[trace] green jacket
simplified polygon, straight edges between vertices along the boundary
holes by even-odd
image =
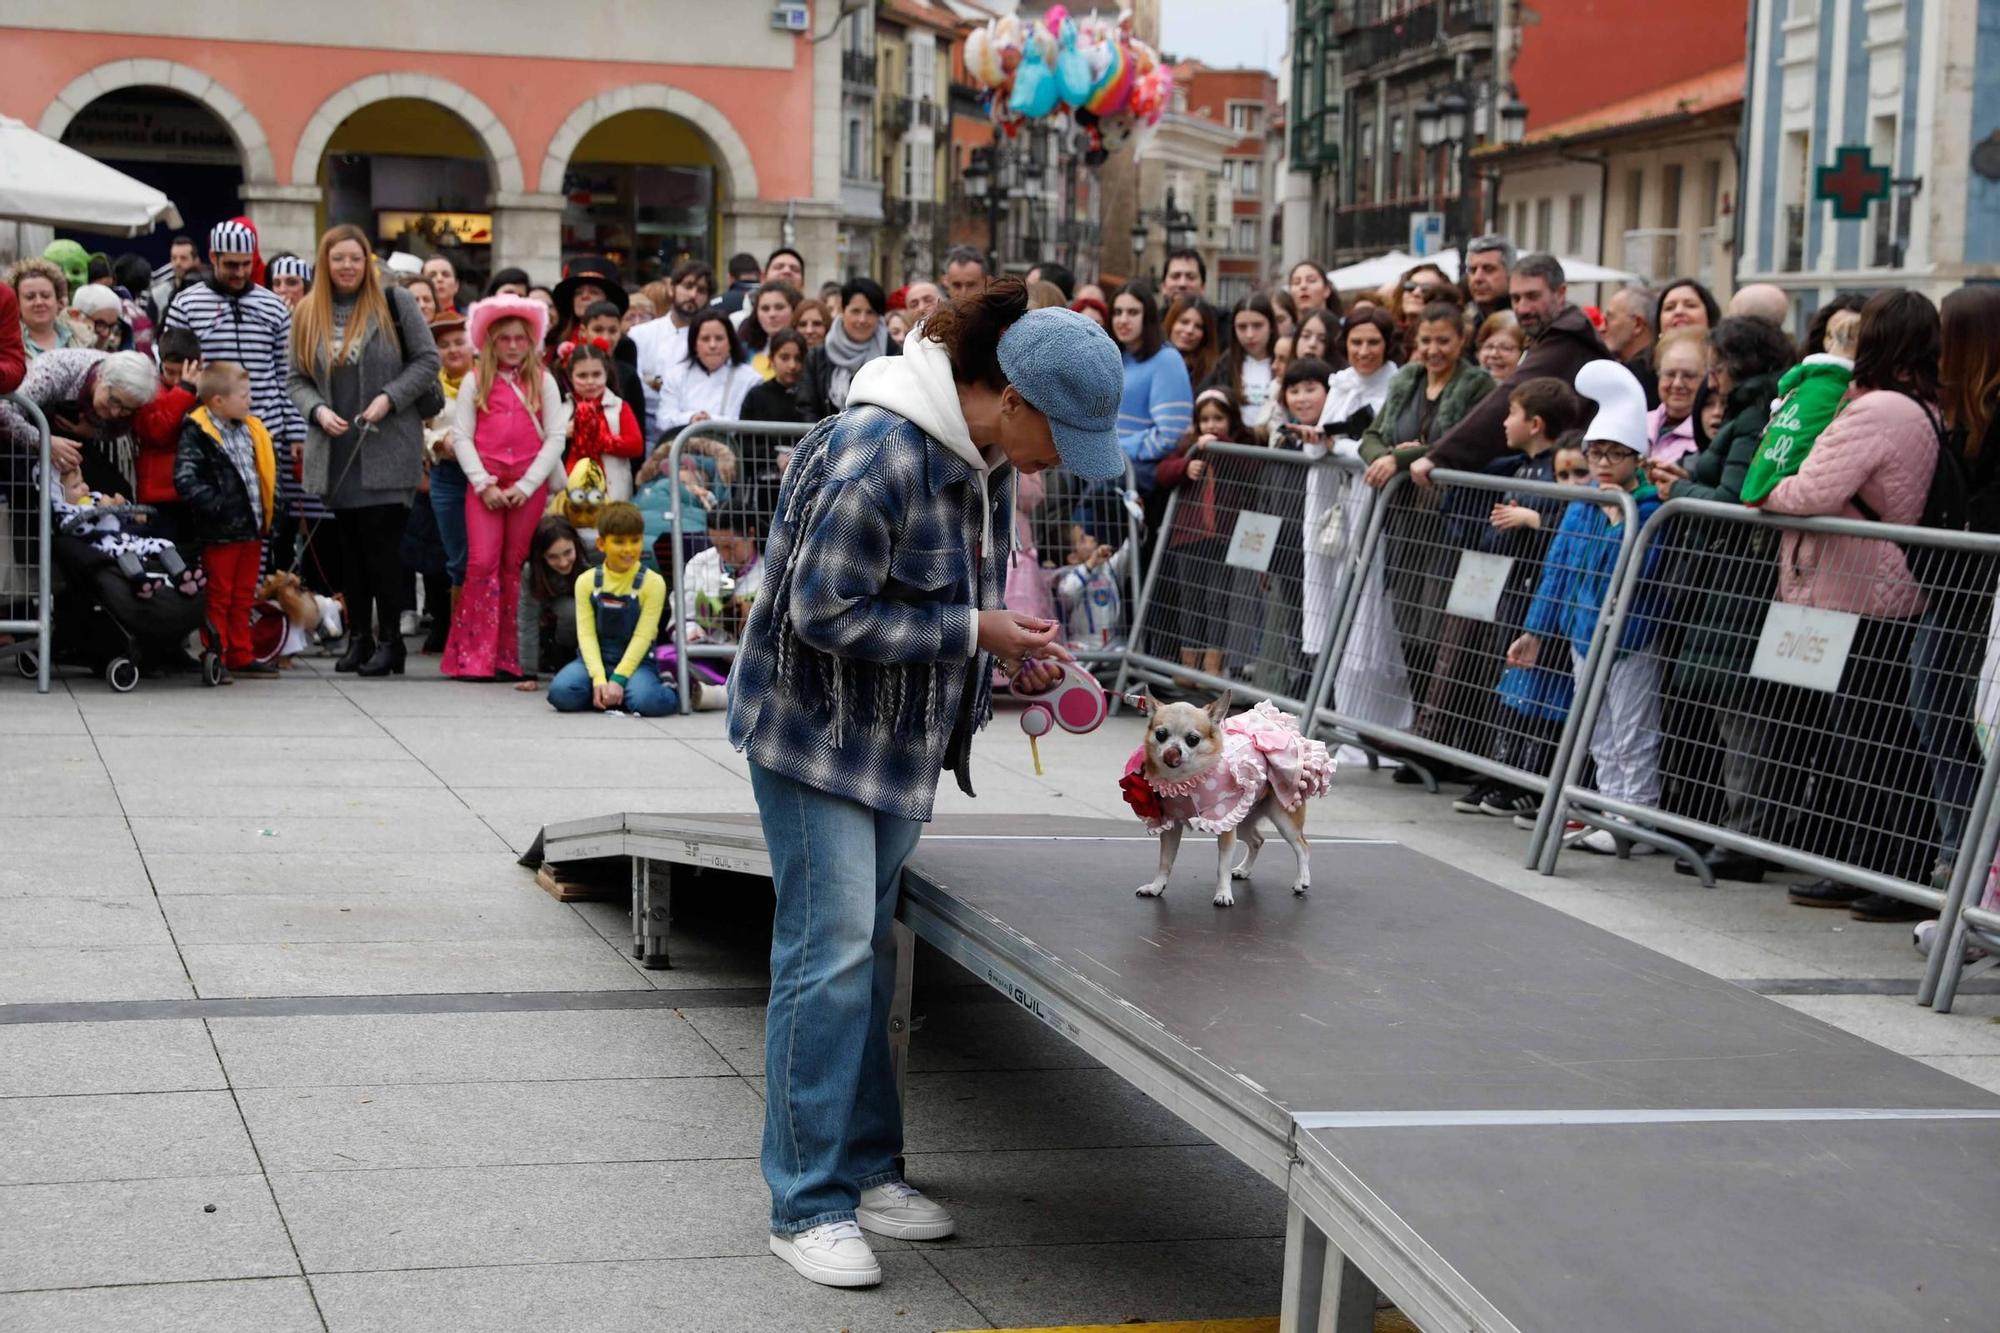
[[[1409,465],[1429,452],[1429,444],[1399,447],[1403,442],[1389,439],[1396,422],[1415,396],[1426,391],[1427,369],[1416,362],[1400,369],[1392,379],[1382,407],[1361,440],[1358,451],[1365,462],[1371,463],[1384,456],[1393,456],[1399,471],[1408,471]],[[1481,369],[1461,361],[1439,397],[1430,433],[1434,441],[1456,424],[1496,386],[1493,378]]]
[[[1778,384],[1781,399],[1771,417],[1742,486],[1741,501],[1749,505],[1760,505],[1781,480],[1798,472],[1816,440],[1843,404],[1852,378],[1853,364],[1850,359],[1817,352],[1784,374]]]

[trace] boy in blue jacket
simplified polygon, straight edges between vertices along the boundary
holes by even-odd
[[[1573,668],[1580,673],[1611,586],[1624,539],[1624,507],[1582,500],[1571,503],[1546,557],[1522,635],[1508,648],[1508,665],[1527,668],[1538,664],[1544,637],[1567,637]],[[1589,740],[1602,795],[1640,806],[1656,806],[1660,796],[1659,758],[1661,659],[1647,651],[1658,628],[1658,608],[1644,595],[1632,607],[1617,645],[1604,702]],[[1643,390],[1631,372],[1615,361],[1590,362],[1577,374],[1576,391],[1595,401],[1598,411],[1585,432],[1586,454],[1597,490],[1622,490],[1631,496],[1641,526],[1662,503],[1640,468],[1648,443]],[[1607,830],[1593,830],[1574,843],[1595,852],[1615,853],[1617,843]],[[1660,547],[1648,551],[1643,576],[1649,587]],[[1634,842],[1633,854],[1652,853],[1650,844]]]

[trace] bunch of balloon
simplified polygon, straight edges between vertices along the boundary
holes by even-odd
[[[989,110],[996,127],[1011,138],[1028,124],[1055,125],[1073,122],[1084,135],[1085,163],[1095,167],[1133,138],[1156,126],[1171,102],[1174,73],[1153,48],[1132,36],[1129,11],[1113,23],[1092,15],[1078,20],[1057,4],[1040,21],[1009,15],[995,18],[968,36],[964,55],[971,82],[987,91]]]

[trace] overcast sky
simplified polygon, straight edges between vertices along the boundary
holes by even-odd
[[[1161,0],[1162,45],[1166,52],[1178,58],[1196,58],[1213,67],[1264,67],[1276,74],[1283,54],[1288,10],[1286,0]]]

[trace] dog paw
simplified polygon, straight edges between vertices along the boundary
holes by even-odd
[[[1135,890],[1135,895],[1143,897],[1157,897],[1163,895],[1166,887],[1164,883],[1155,882],[1142,885]]]
[[[1230,872],[1230,879],[1238,881],[1248,881],[1251,876],[1251,869],[1246,865],[1240,865],[1233,868]]]
[[[1292,891],[1295,896],[1303,897],[1307,895],[1310,887],[1309,883],[1295,883],[1292,887]]]
[[[1213,904],[1218,907],[1232,907],[1234,903],[1233,893],[1225,886],[1218,891],[1212,900]]]

